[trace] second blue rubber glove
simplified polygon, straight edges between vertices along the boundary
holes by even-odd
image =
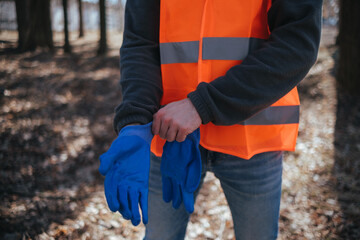
[[[200,130],[198,129],[188,135],[184,142],[179,142],[175,141],[171,142],[166,142],[163,148],[163,152],[161,165],[163,196],[164,201],[168,202],[172,201],[173,206],[176,210],[183,201],[186,210],[191,214],[194,210],[194,193],[199,185],[201,177],[201,158],[199,148],[200,134]]]
[[[141,220],[139,212],[139,203],[142,210],[143,221],[145,225],[148,221],[148,186],[150,163],[150,146],[153,135],[151,129],[152,123],[144,125],[137,125],[124,127],[120,132],[118,136],[114,141],[108,151],[100,156],[101,163],[98,171],[105,176],[105,182],[104,184],[106,200],[111,211],[119,211],[123,216],[127,220],[131,219],[133,225],[138,225]]]

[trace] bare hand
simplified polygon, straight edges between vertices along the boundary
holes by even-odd
[[[170,103],[164,107],[159,110],[153,117],[153,121],[152,130],[154,135],[160,135],[161,138],[165,139],[170,142],[175,140],[179,142],[184,141],[187,135],[191,133],[195,130],[200,127],[202,121],[197,111],[191,102],[187,97],[186,99]]]

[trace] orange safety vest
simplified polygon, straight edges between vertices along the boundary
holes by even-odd
[[[161,105],[187,98],[188,93],[195,90],[199,82],[209,82],[225,74],[232,66],[240,64],[250,52],[258,48],[261,42],[269,38],[269,29],[267,21],[267,12],[271,5],[271,0],[160,0],[160,34],[159,38],[160,48],[163,94]],[[249,159],[256,154],[269,151],[278,151],[282,150],[293,151],[295,148],[299,122],[299,99],[297,89],[293,88],[289,93],[267,108],[241,123],[230,126],[219,126],[209,123],[200,127],[201,137],[200,144],[207,149],[229,154],[243,158]],[[152,152],[160,157],[165,140],[156,135],[153,140],[151,147]],[[249,81],[247,78],[242,81]]]

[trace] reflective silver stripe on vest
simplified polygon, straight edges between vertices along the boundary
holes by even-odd
[[[198,61],[199,49],[199,41],[190,41],[186,42],[178,42],[160,43],[160,50],[161,64],[182,63],[197,63]]]
[[[286,124],[290,124],[299,123],[299,115],[300,107],[299,105],[296,105],[292,106],[279,106],[269,107],[258,113],[252,117],[248,119],[243,122],[239,123],[241,125],[271,125]]]
[[[238,38],[216,37],[207,37],[203,39],[203,43],[202,58],[205,60],[244,60],[248,54],[257,49],[258,49],[261,43],[265,41],[264,39],[252,38]],[[161,64],[182,63],[194,63],[198,62],[199,48],[199,41],[189,41],[185,42],[176,42],[160,43],[160,48]]]
[[[258,49],[261,43],[265,41],[264,39],[252,38],[247,38],[215,37],[208,37],[203,39],[203,45],[202,58],[205,60],[244,60],[248,54],[257,49]]]

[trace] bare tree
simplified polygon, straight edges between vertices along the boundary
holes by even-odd
[[[25,45],[26,37],[28,30],[29,13],[28,10],[28,0],[15,0],[15,4],[17,17],[18,35],[18,50],[22,51],[23,50]]]
[[[78,4],[79,18],[79,38],[83,37],[84,35],[83,22],[82,7],[82,0],[78,0]]]
[[[107,51],[107,47],[106,28],[106,5],[105,0],[99,0],[100,18],[100,38],[99,45],[98,54],[105,54]]]
[[[69,53],[71,52],[71,48],[69,40],[68,22],[68,11],[67,13],[68,0],[62,0],[63,5],[64,19],[64,52]]]
[[[124,29],[124,8],[122,0],[118,0],[119,16],[118,18],[120,23],[120,26],[118,30],[122,32]]]
[[[342,0],[340,3],[340,16],[339,37],[338,35],[340,57],[339,58],[339,65],[337,75],[337,80],[340,86],[344,89],[353,94],[360,95],[360,50],[360,1],[349,1]]]
[[[51,24],[50,11],[50,0],[30,0],[29,4],[29,22],[28,31],[24,43],[24,50],[34,50],[38,47],[47,47],[52,50],[53,48],[53,41]]]

